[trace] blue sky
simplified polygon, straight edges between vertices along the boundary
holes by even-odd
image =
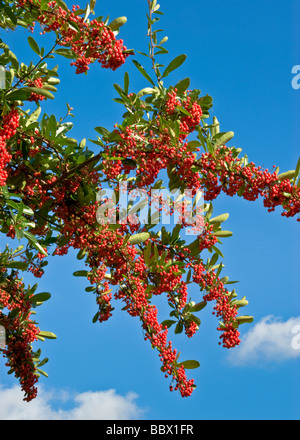
[[[41,343],[42,354],[50,359],[45,368],[50,378],[40,378],[41,393],[36,402],[25,404],[13,378],[0,366],[0,418],[129,418],[179,420],[226,419],[300,419],[300,349],[292,348],[293,328],[300,324],[299,251],[299,225],[296,220],[281,217],[280,212],[269,214],[260,200],[255,203],[221,195],[214,204],[214,214],[231,213],[225,227],[234,233],[232,238],[224,240],[222,251],[225,256],[224,274],[240,282],[236,286],[239,297],[246,296],[250,303],[245,313],[255,316],[254,324],[241,327],[242,345],[230,353],[218,346],[217,322],[208,306],[201,314],[201,329],[191,341],[182,335],[172,338],[174,346],[180,350],[182,359],[198,359],[202,367],[189,373],[198,386],[192,397],[184,399],[168,390],[168,382],[160,371],[159,357],[143,339],[139,323],[121,311],[122,305],[117,303],[114,315],[106,324],[91,324],[96,308],[93,296],[83,291],[88,284],[83,278],[72,277],[72,273],[83,268],[72,251],[67,257],[50,258],[46,273],[39,283],[39,291],[50,291],[53,297],[39,309],[37,316],[41,329],[52,331],[58,335],[57,340]],[[166,85],[176,84],[179,79],[191,77],[191,86],[211,95],[214,99],[213,116],[217,116],[223,132],[232,130],[236,133],[231,145],[242,148],[252,162],[270,170],[275,163],[283,171],[294,169],[300,155],[299,142],[300,91],[292,88],[292,66],[300,64],[299,3],[295,0],[288,2],[265,0],[240,1],[236,0],[205,2],[160,0],[164,14],[159,26],[169,38],[166,47],[171,53],[165,57],[165,65],[181,52],[189,56],[183,66],[167,78]],[[57,58],[61,81],[55,101],[44,103],[43,111],[64,116],[67,102],[74,108],[75,119],[72,137],[95,139],[94,127],[100,125],[111,129],[116,122],[120,122],[123,109],[111,99],[117,97],[112,83],[122,84],[125,70],[130,73],[130,91],[137,91],[147,85],[130,60],[116,72],[107,71],[94,64],[86,76],[76,75],[68,60]],[[96,6],[96,15],[127,16],[128,21],[119,34],[129,48],[147,52],[146,23],[147,0],[99,2]],[[19,58],[28,63],[32,56],[28,48],[26,30],[14,34],[1,32],[1,38],[6,39]],[[195,286],[190,294],[197,300],[201,297]],[[135,59],[146,65],[144,58],[136,55]],[[49,39],[43,39],[45,48],[50,47]],[[36,281],[26,276],[31,283]]]

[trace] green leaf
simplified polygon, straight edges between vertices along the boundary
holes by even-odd
[[[80,249],[80,250],[77,255],[77,259],[80,260],[81,260],[85,257],[86,253],[87,252],[83,249]]]
[[[176,326],[175,329],[174,333],[177,334],[178,334],[182,333],[183,329],[183,325],[182,321],[179,321]]]
[[[254,317],[252,316],[247,315],[243,316],[238,316],[236,319],[236,320],[240,325],[246,323],[252,323],[254,321]]]
[[[24,87],[22,90],[33,93],[44,96],[50,99],[54,99],[54,95],[47,90],[41,88],[33,87]]]
[[[295,170],[292,170],[285,172],[278,175],[278,180],[281,181],[286,180],[286,179],[290,180],[295,177]]]
[[[107,136],[106,137],[110,134],[109,130],[106,129],[106,128],[99,126],[94,128],[96,129],[95,130],[100,134],[103,136]]]
[[[117,130],[113,130],[109,135],[106,140],[109,142],[120,141],[122,141],[122,139],[119,132]]]
[[[295,186],[298,176],[299,178],[300,170],[300,159],[299,157],[295,171],[294,184]]]
[[[26,122],[26,127],[27,127],[32,123],[38,120],[39,117],[41,112],[41,107],[38,107],[37,109],[32,112]]]
[[[216,135],[220,133],[220,125],[218,120],[214,115],[213,120],[213,124],[211,128],[211,133],[213,137],[214,139]]]
[[[13,319],[17,317],[20,311],[20,309],[18,308],[14,308],[13,310],[9,312],[9,315],[8,315],[10,319]]]
[[[170,242],[172,243],[179,238],[179,235],[182,228],[182,225],[181,224],[177,224],[174,228],[172,232],[171,238]]]
[[[170,320],[166,320],[161,323],[161,324],[163,328],[166,326],[168,328],[172,327],[171,326],[177,322],[178,321]]]
[[[199,238],[196,238],[194,241],[187,246],[186,246],[190,251],[199,250]]]
[[[219,257],[218,253],[215,253],[211,259],[210,263],[210,267],[212,267],[216,264]]]
[[[32,50],[38,55],[40,55],[40,49],[37,43],[33,37],[29,36],[28,38],[28,42]]]
[[[55,0],[58,5],[62,7],[62,9],[65,9],[63,10],[68,11],[68,8],[66,4],[63,0]]]
[[[36,371],[46,377],[48,377],[48,374],[42,370],[38,368],[36,368]]]
[[[43,360],[39,362],[37,366],[38,368],[46,364],[49,360],[48,358],[44,358]]]
[[[27,231],[23,231],[23,234],[38,251],[39,249],[39,252],[46,256],[48,256],[47,251],[46,253],[42,246],[38,243],[36,237],[34,235]],[[16,231],[18,230],[17,228]]]
[[[37,335],[43,338],[50,339],[56,339],[57,337],[54,333],[46,331],[42,331]]]
[[[115,19],[109,24],[109,26],[112,31],[116,31],[117,30],[127,22],[127,18],[123,16]]]
[[[68,59],[73,59],[77,56],[76,55],[71,49],[65,48],[60,48],[56,50],[55,49],[55,53],[59,55],[63,56]]]
[[[166,49],[162,47],[160,47],[160,50],[155,52],[154,55],[157,56],[155,55],[166,54],[170,52]]]
[[[20,100],[22,101],[28,99],[29,95],[30,96],[28,91],[24,90],[24,88],[20,88],[22,89],[13,90],[6,95],[8,101],[12,102],[13,101]]]
[[[227,238],[225,237],[230,237],[234,234],[230,231],[220,230],[222,231],[218,231],[214,232],[214,235],[218,237],[222,237]]]
[[[90,7],[91,11],[95,11],[94,10],[96,4],[96,0],[90,0]]]
[[[150,76],[143,67],[142,65],[135,60],[132,60],[132,61],[137,68],[144,77],[154,86],[155,86],[155,84],[151,77]]]
[[[6,203],[8,205],[14,209],[18,210],[19,211],[23,212],[22,207],[23,206],[19,203],[17,203],[11,200],[7,200]]]
[[[222,214],[209,220],[209,223],[221,223],[225,221],[229,218],[229,214],[227,212],[226,214]]]
[[[60,83],[60,79],[55,77],[51,77],[47,80],[47,84],[52,85],[58,85]],[[68,107],[68,104],[67,105]]]
[[[234,132],[232,131],[224,133],[219,133],[214,136],[213,139],[216,141],[214,145],[216,147],[226,145],[234,136]]]
[[[151,242],[150,240],[147,244],[147,245],[144,251],[144,260],[146,265],[148,266],[150,261],[151,249]]]
[[[129,93],[129,76],[128,72],[125,72],[124,77],[124,91],[127,96]]]
[[[49,300],[51,298],[51,294],[47,292],[41,292],[43,293],[39,293],[31,297],[29,300],[32,303],[43,302]]]
[[[177,364],[177,367],[181,367],[182,366],[186,369],[195,369],[200,367],[200,363],[198,361],[194,360],[188,360]]]
[[[176,109],[182,113],[187,116],[191,116],[190,117],[192,116],[190,112],[183,107],[181,106],[176,106]]]
[[[73,274],[73,276],[80,277],[87,277],[89,272],[85,270],[78,270],[80,271],[75,271]]]
[[[87,4],[85,11],[85,13],[84,17],[83,22],[86,22],[87,19],[90,14],[91,11],[90,4]]]
[[[148,233],[139,233],[141,234],[136,234],[131,236],[128,241],[131,244],[140,244],[144,242],[150,238],[150,234]]]
[[[192,314],[190,314],[190,319],[194,322],[199,326],[201,325],[201,321],[200,318]]]
[[[7,262],[5,266],[7,267],[5,268],[13,269],[26,270],[28,265],[28,263],[24,262],[17,261],[13,261],[11,262]]]
[[[203,302],[200,302],[194,306],[192,307],[190,311],[194,313],[200,311],[206,307],[207,303],[206,301],[201,301]]]
[[[47,84],[44,84],[43,87],[44,91],[45,90],[56,92],[57,90],[57,88],[55,86]]]
[[[48,255],[47,251],[46,253],[43,247],[36,241],[37,242],[32,242],[33,246],[42,254],[47,257]],[[26,236],[26,232],[24,232],[24,236]]]
[[[168,41],[168,37],[166,36],[160,41],[161,42],[157,45],[160,46],[166,42]]]
[[[201,146],[201,143],[199,141],[195,140],[191,141],[189,141],[187,147],[187,151],[189,151],[193,152],[197,151],[197,148]]]
[[[48,122],[47,133],[47,138],[48,136],[50,140],[54,140],[56,136],[56,132],[57,124],[55,116],[52,114],[49,118]]]
[[[117,84],[113,84],[113,86],[117,92],[118,92],[122,99],[127,98],[126,94],[122,88]]]
[[[18,22],[16,17],[10,8],[11,7],[5,6],[4,9],[2,4],[1,6],[4,10],[8,16],[11,20],[14,25],[17,25]]]
[[[172,60],[165,70],[161,78],[167,77],[170,73],[179,67],[183,64],[187,57],[187,56],[183,54],[178,56],[173,60]]]
[[[244,307],[248,305],[249,303],[246,299],[246,297],[244,297],[240,300],[233,300],[231,303],[232,306],[236,306],[236,308]]]
[[[153,250],[155,262],[158,262],[159,260],[159,254],[158,249],[156,243],[154,243]]]
[[[15,54],[9,50],[8,52],[8,56],[11,62],[13,69],[18,70],[19,66],[19,64],[17,58]]]
[[[12,255],[14,255],[24,249],[24,245],[22,245],[18,246],[13,252]]]
[[[86,159],[85,155],[80,155],[77,159],[77,165],[79,165],[85,162],[86,160]]]
[[[153,95],[154,89],[152,88],[146,87],[148,88],[144,88],[138,92],[137,97],[138,98],[139,98],[147,94],[151,95],[152,93]]]
[[[94,316],[92,320],[93,323],[96,323],[97,322],[100,315],[100,314],[99,310]]]

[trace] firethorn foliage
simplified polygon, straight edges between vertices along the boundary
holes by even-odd
[[[14,31],[19,25],[29,30],[28,43],[39,61],[28,66],[20,62],[4,41],[0,40],[0,64],[5,74],[4,88],[0,90],[0,231],[14,243],[21,241],[14,250],[8,246],[0,249],[0,324],[6,330],[6,346],[0,350],[11,373],[19,380],[26,402],[37,396],[37,382],[40,374],[48,376],[41,368],[49,359],[41,359],[41,350],[32,351],[33,341],[57,338],[52,332],[40,330],[34,317],[37,307],[51,297],[48,292],[36,293],[38,285],[25,286],[21,272],[30,272],[39,279],[46,269],[48,255],[63,256],[72,248],[78,250],[78,259],[84,261],[85,267],[73,275],[86,277],[89,284],[86,290],[95,296],[96,312],[92,322],[105,322],[113,315],[113,301],[123,301],[123,311],[140,320],[144,337],[158,353],[163,374],[170,379],[170,390],[178,390],[183,397],[190,396],[196,387],[194,380],[187,377],[187,370],[199,367],[195,360],[179,361],[180,353],[169,338],[171,327],[190,338],[198,331],[201,323],[198,314],[209,302],[213,302],[213,313],[217,318],[221,345],[229,349],[240,344],[239,325],[253,321],[251,316],[239,315],[239,309],[249,304],[246,298],[238,299],[235,290],[230,290],[231,281],[221,274],[224,265],[218,261],[224,256],[218,246],[232,233],[221,228],[229,214],[212,217],[214,200],[222,193],[254,201],[261,197],[269,213],[280,206],[284,217],[296,217],[300,211],[300,160],[294,170],[278,175],[278,167],[271,171],[262,169],[241,155],[241,150],[228,145],[234,133],[221,133],[217,119],[209,121],[212,98],[196,90],[189,90],[190,80],[186,78],[166,88],[163,81],[185,61],[186,55],[179,55],[165,67],[156,58],[168,52],[164,47],[167,37],[158,42],[154,26],[162,13],[156,0],[148,1],[148,24],[149,54],[127,49],[122,40],[117,38],[119,29],[127,20],[123,16],[110,22],[102,17],[93,18],[95,5],[93,0],[83,10],[76,4],[71,9],[61,0],[2,0],[0,4],[1,14],[1,28]],[[76,74],[87,74],[90,65],[97,61],[104,68],[114,70],[131,60],[146,82],[145,88],[135,93],[129,90],[129,74],[125,73],[123,86],[113,84],[118,96],[115,100],[124,106],[123,120],[110,131],[101,126],[95,127],[94,151],[87,146],[85,139],[79,142],[67,135],[73,124],[67,120],[72,114],[69,104],[66,118],[57,120],[55,115],[42,114],[42,102],[53,98],[60,81],[57,66],[49,70],[46,59],[62,56],[70,59]],[[196,215],[197,222],[191,226],[182,212],[181,196],[168,200],[170,215],[178,214],[181,221],[170,231],[156,221],[142,222],[139,215],[143,206],[121,205],[122,189],[149,196],[153,191],[179,190],[181,195],[188,190],[194,198],[203,192],[204,202]],[[170,318],[160,322],[154,300],[157,295],[165,297],[170,309]],[[49,50],[41,49],[32,35],[36,32],[53,35],[53,45]],[[200,299],[191,300],[189,289],[194,283],[202,293]],[[113,194],[105,208],[101,195],[109,187]],[[183,234],[190,226],[195,236],[192,241],[182,240]],[[151,63],[149,73],[136,58],[138,54]],[[155,209],[156,220],[161,220],[166,205]],[[117,216],[115,222],[104,221],[113,213]]]

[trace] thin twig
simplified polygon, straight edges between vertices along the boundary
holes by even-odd
[[[35,66],[28,72],[22,77],[21,77],[17,83],[5,92],[5,95],[17,87],[20,83],[24,81],[24,79],[31,75],[44,60],[53,52],[55,48],[60,42],[63,38],[63,37],[58,38],[55,43],[49,52],[41,58]]]
[[[148,35],[150,39],[150,44],[149,55],[152,61],[152,67],[154,71],[157,78],[158,82],[160,81],[160,77],[159,77],[155,64],[155,57],[154,53],[155,45],[153,40],[152,25],[152,14],[153,12],[151,6],[151,0],[147,0],[149,8],[149,30]]]

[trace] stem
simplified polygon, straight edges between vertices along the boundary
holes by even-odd
[[[42,57],[34,67],[22,77],[21,77],[17,83],[5,92],[5,94],[9,93],[12,90],[16,88],[20,83],[24,81],[24,79],[31,75],[44,60],[53,52],[55,48],[60,42],[63,38],[63,37],[58,38],[55,43],[48,53]]]
[[[155,57],[154,53],[155,45],[153,38],[152,25],[152,16],[153,12],[151,6],[151,0],[147,0],[149,9],[149,13],[148,30],[148,35],[150,39],[150,42],[149,55],[152,61],[152,67],[154,71],[158,82],[160,81],[160,77],[157,70],[156,66]]]
[[[92,157],[81,164],[72,168],[67,172],[62,174],[62,176],[57,179],[53,184],[49,185],[49,188],[52,188],[66,179],[75,172],[94,162],[99,160],[101,158],[102,154],[103,153],[98,153],[98,154]]]

